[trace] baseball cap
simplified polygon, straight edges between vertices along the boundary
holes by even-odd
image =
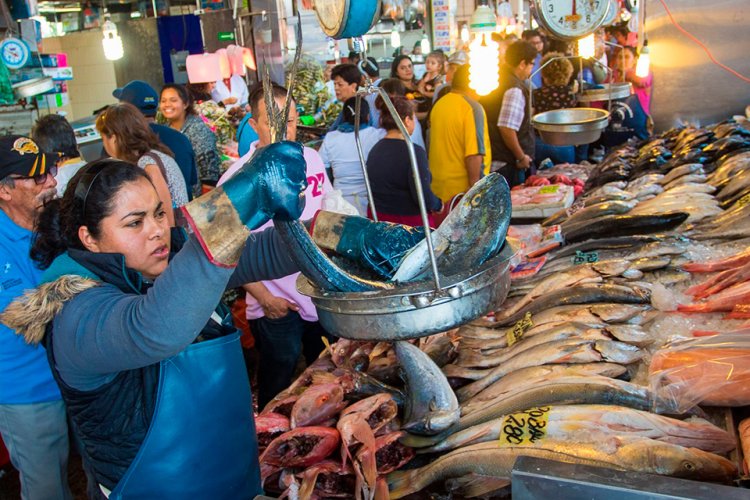
[[[138,80],[133,80],[124,86],[113,91],[113,96],[120,101],[130,103],[140,110],[142,114],[149,117],[156,115],[158,105],[159,97],[156,91],[146,82]]]
[[[0,138],[0,180],[8,176],[13,174],[25,177],[33,177],[45,174],[51,169],[55,167],[58,155],[46,153],[42,152],[34,141],[30,138],[16,135],[8,135]]]

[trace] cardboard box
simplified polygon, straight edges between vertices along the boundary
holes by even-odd
[[[46,68],[42,69],[44,75],[49,76],[56,80],[73,80],[73,67],[64,66],[66,67]]]

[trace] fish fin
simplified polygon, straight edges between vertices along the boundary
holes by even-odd
[[[320,471],[320,469],[316,467],[317,468],[310,468],[304,471],[302,477],[302,481],[301,485],[299,489],[299,500],[309,500],[312,498],[314,490]]]
[[[389,492],[388,485],[384,477],[380,476],[377,480],[375,488],[374,496],[374,500],[388,500],[390,497]]]

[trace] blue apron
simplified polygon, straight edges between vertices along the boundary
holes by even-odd
[[[109,497],[113,499],[157,498],[162,499],[251,499],[262,493],[259,474],[258,451],[252,408],[251,393],[239,341],[238,333],[211,340],[192,344],[179,354],[160,362],[160,376],[155,412],[147,434],[136,457]]]

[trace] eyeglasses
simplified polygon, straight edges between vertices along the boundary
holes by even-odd
[[[34,176],[14,176],[9,178],[16,180],[20,180],[33,179],[36,185],[42,185],[47,181],[47,177],[50,175],[54,177],[56,176],[58,169],[56,166],[48,169],[46,173]]]

